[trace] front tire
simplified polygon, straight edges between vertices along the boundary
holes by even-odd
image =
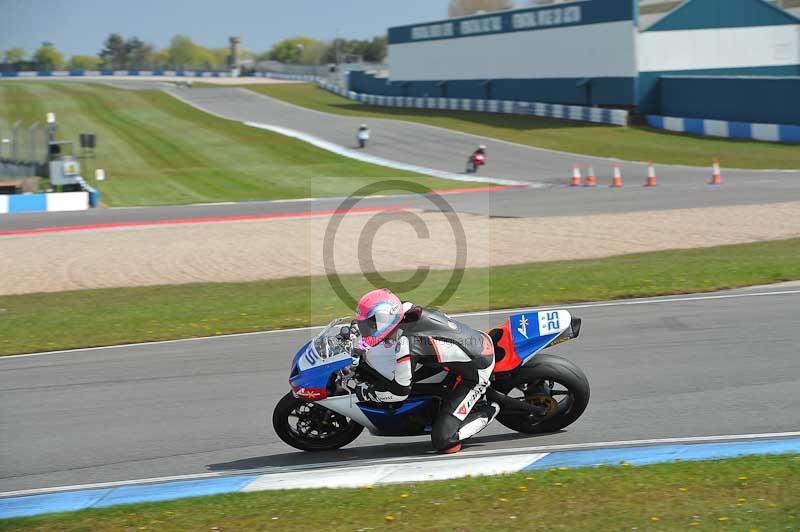
[[[582,370],[569,360],[549,354],[540,354],[535,356],[532,363],[518,368],[506,379],[493,385],[497,390],[513,397],[522,392],[520,399],[546,407],[549,411],[548,416],[543,419],[535,419],[528,415],[517,413],[504,415],[502,411],[498,416],[497,420],[506,427],[521,433],[530,434],[554,432],[562,429],[576,421],[585,410],[589,402],[590,390],[588,380]]]
[[[279,401],[274,410],[272,420],[274,430],[281,440],[297,449],[311,452],[333,450],[340,448],[354,441],[363,431],[364,427],[345,417],[325,408],[318,404],[305,401],[295,397],[290,391]]]

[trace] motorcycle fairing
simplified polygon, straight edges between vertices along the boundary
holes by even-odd
[[[393,435],[408,435],[429,433],[431,428],[427,422],[425,407],[431,401],[431,396],[416,396],[406,400],[396,408],[384,408],[358,405],[362,412],[370,419],[376,430],[373,434],[388,436]],[[411,417],[415,415],[424,416],[425,421],[417,424],[417,430],[410,430]]]
[[[327,397],[327,387],[330,376],[337,371],[352,364],[352,358],[348,355],[329,358],[324,360],[317,355],[313,347],[312,342],[308,342],[298,351],[293,359],[289,382],[294,394],[303,399],[317,401]]]
[[[379,434],[380,432],[367,415],[363,412],[361,407],[357,403],[357,397],[353,394],[348,394],[329,397],[318,401],[317,403],[332,411],[351,419],[360,425],[364,426],[371,434]]]
[[[354,393],[323,398],[315,402],[326,408],[353,420],[364,427],[373,435],[386,436],[395,436],[422,434],[429,432],[429,421],[426,409],[433,396],[416,396],[405,401],[397,407],[389,407],[369,406],[360,404]]]
[[[495,373],[510,371],[527,362],[537,353],[549,345],[569,328],[572,320],[570,313],[565,310],[552,310],[546,311],[520,313],[509,316],[508,321],[490,333],[497,347],[496,351],[503,351],[496,353],[498,360],[494,369]]]

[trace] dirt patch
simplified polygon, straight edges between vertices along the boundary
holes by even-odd
[[[0,295],[96,288],[208,282],[237,282],[325,274],[325,265],[334,265],[338,273],[354,273],[374,269],[381,272],[414,269],[423,264],[435,269],[452,269],[458,256],[450,221],[441,214],[407,212],[376,215],[345,216],[337,233],[332,255],[323,257],[323,240],[330,217],[209,223],[186,225],[121,228],[65,233],[0,237]],[[464,229],[467,267],[572,259],[597,258],[635,252],[699,247],[796,237],[800,237],[800,201],[777,204],[541,218],[492,219],[482,216],[458,214],[458,221]],[[426,228],[418,235],[407,217],[419,217]]]

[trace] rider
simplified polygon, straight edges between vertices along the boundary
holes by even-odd
[[[432,444],[437,451],[448,453],[458,452],[461,448],[461,442],[485,428],[499,412],[499,404],[481,401],[486,391],[495,363],[494,346],[489,336],[452,319],[440,312],[403,302],[388,289],[378,289],[368,292],[359,300],[356,311],[356,321],[361,337],[359,347],[362,352],[370,351],[370,355],[391,354],[394,360],[393,378],[385,378],[384,382],[374,384],[360,383],[355,391],[360,401],[401,402],[408,397],[415,372],[424,367],[454,372],[457,376],[455,385],[443,399],[432,429]]]
[[[357,139],[361,148],[364,148],[366,144],[370,137],[370,131],[366,124],[361,124],[357,132]]]
[[[471,159],[476,156],[478,155],[485,156],[486,152],[486,146],[484,145],[479,145],[476,150],[472,153]]]

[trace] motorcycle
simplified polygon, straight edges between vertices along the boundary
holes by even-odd
[[[354,441],[366,429],[375,436],[416,436],[430,433],[442,399],[454,385],[457,376],[441,369],[413,384],[409,397],[401,403],[358,402],[353,383],[374,381],[378,374],[377,364],[371,365],[369,354],[358,356],[354,351],[358,338],[349,318],[341,318],[333,321],[314,338],[299,349],[292,360],[289,378],[290,390],[276,405],[272,418],[273,428],[282,441],[295,448],[305,451],[322,451],[338,449]],[[555,432],[575,422],[587,408],[590,392],[588,379],[574,363],[557,356],[540,352],[544,349],[578,337],[582,322],[564,309],[513,314],[504,323],[488,331],[495,348],[495,368],[484,398],[499,404],[501,408],[496,420],[509,429],[526,434]]]
[[[473,153],[470,157],[467,163],[466,169],[466,173],[477,173],[478,169],[486,163],[486,155],[479,153]]]
[[[361,149],[365,149],[370,137],[369,129],[360,128],[356,135],[359,148]]]

